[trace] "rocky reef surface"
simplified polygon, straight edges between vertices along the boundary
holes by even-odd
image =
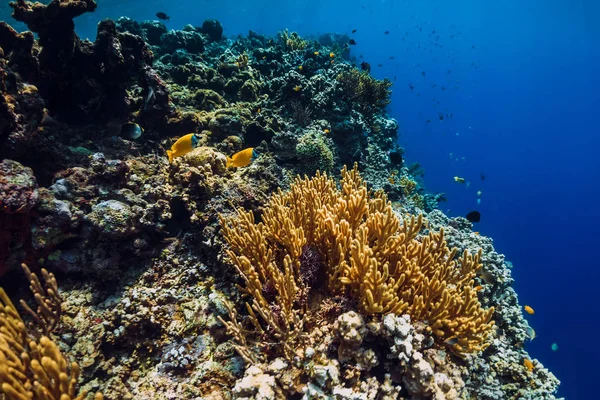
[[[494,250],[492,239],[475,234],[466,218],[449,218],[435,208],[443,195],[426,193],[421,186],[419,165],[405,165],[397,140],[399,124],[385,114],[392,82],[377,80],[349,62],[348,37],[330,34],[309,40],[284,30],[276,38],[255,34],[227,39],[219,22],[212,19],[171,32],[160,21],[102,20],[95,42],[79,39],[74,30],[73,18],[97,8],[94,0],[68,1],[53,0],[47,5],[19,0],[11,4],[14,19],[25,23],[32,32],[18,33],[5,22],[0,22],[0,268],[2,285],[10,298],[31,300],[19,264],[25,262],[34,273],[42,267],[56,275],[62,298],[61,319],[51,336],[63,353],[80,365],[80,388],[103,393],[105,399],[279,399],[553,399],[560,382],[523,348],[531,335],[512,285],[510,264]],[[265,351],[260,357],[251,356],[258,347],[242,342],[249,333],[250,320],[269,317],[254,314],[240,269],[232,258],[219,216],[235,215],[237,209],[252,211],[258,223],[273,193],[291,188],[297,175],[314,176],[317,171],[336,177],[343,166],[355,166],[371,193],[385,192],[397,218],[422,214],[426,223],[413,240],[424,243],[429,232],[443,230],[443,240],[458,253],[481,254],[479,271],[469,282],[475,294],[471,301],[492,312],[489,333],[479,351],[456,351],[462,339],[434,332],[432,321],[404,313],[365,312],[360,303],[343,294],[313,294],[321,305],[319,324],[302,334],[294,355],[278,352],[266,341],[284,321],[271,321],[260,340]],[[196,148],[169,164],[166,153],[176,139],[191,132],[200,138]],[[249,146],[256,149],[259,156],[246,167],[227,168],[227,157]],[[271,288],[263,287],[272,315],[281,315]],[[327,255],[303,250],[298,265]],[[132,140],[123,127],[138,126],[143,134]],[[228,320],[240,319],[238,334]],[[311,311],[294,303],[295,310]]]

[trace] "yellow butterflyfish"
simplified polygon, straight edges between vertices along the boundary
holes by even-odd
[[[230,157],[227,157],[227,167],[244,167],[250,164],[258,155],[254,148],[248,148],[236,153]]]
[[[303,66],[301,65],[297,67],[299,68],[298,69],[301,71],[303,70]]]
[[[319,52],[317,51],[316,50],[313,54],[317,56],[319,55]]]
[[[332,52],[330,52],[329,56],[331,57],[329,58],[334,58],[335,56],[336,55]]]
[[[531,307],[527,305],[526,306],[525,304],[524,309],[528,314],[534,314],[534,309]]]
[[[190,133],[178,139],[172,146],[170,150],[167,150],[167,154],[170,162],[171,163],[175,157],[179,157],[184,155],[188,153],[198,146],[200,142],[200,138],[194,133]]]
[[[324,132],[326,134],[330,133],[330,130],[328,129],[324,129],[323,133]]]
[[[293,89],[294,91],[299,92],[301,90],[301,86],[297,85],[299,86],[295,86]]]

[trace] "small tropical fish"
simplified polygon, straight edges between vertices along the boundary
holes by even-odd
[[[525,358],[523,362],[523,364],[527,369],[530,372],[532,372],[534,368],[533,362],[530,359],[526,358]]]
[[[472,211],[468,213],[465,218],[469,221],[473,223],[477,223],[480,222],[481,215],[480,212],[476,211]]]
[[[553,343],[551,346],[551,350],[556,352],[557,350],[558,352],[558,347],[557,343]]]
[[[354,29],[353,28],[352,33],[356,33],[357,31],[358,30]]]
[[[327,134],[331,132],[330,131],[329,129],[324,129],[324,131],[323,132]]]
[[[258,154],[253,148],[247,148],[231,156],[232,157],[227,157],[227,167],[244,167],[250,164],[254,160],[255,160]]]
[[[403,162],[402,151],[396,150],[394,151],[390,151],[388,154],[390,160],[393,164],[397,165],[401,165]]]
[[[301,90],[301,86],[298,85],[294,87],[293,90],[297,92],[299,92]]]
[[[317,51],[316,50],[313,54],[316,56],[318,56],[320,53]]]
[[[143,130],[137,123],[133,123],[129,122],[122,125],[120,135],[126,139],[133,140],[137,139],[142,136]]]
[[[166,13],[162,12],[158,12],[157,14],[156,12],[156,17],[160,19],[161,20],[169,20],[170,18]]]
[[[355,40],[354,39],[350,39],[349,42],[350,45],[355,45],[357,44]]]
[[[526,329],[526,333],[530,341],[534,340],[536,336],[536,334],[535,330],[531,327],[528,326]]]
[[[330,52],[329,54],[330,58],[334,58],[335,56],[334,52]]]
[[[465,179],[457,176],[454,176],[454,181],[458,183],[464,184],[466,181]]]
[[[362,62],[361,65],[361,69],[364,71],[369,72],[371,71],[371,67],[369,63],[365,62]]]
[[[263,60],[267,60],[265,59],[268,57],[264,56],[262,58]]]
[[[148,86],[148,92],[146,98],[144,102],[144,111],[146,111],[147,110],[149,106],[153,105],[153,104],[155,100],[155,94],[154,90],[152,86]]]
[[[175,157],[179,157],[185,155],[191,151],[199,145],[200,139],[196,134],[190,133],[180,138],[172,145],[171,150],[167,150],[167,154],[169,158],[169,162],[171,163]]]
[[[480,278],[488,284],[493,285],[496,283],[496,279],[493,274],[492,274],[488,271],[487,271],[482,268],[482,269],[479,270],[478,274]]]
[[[477,231],[472,232],[476,235],[480,235],[480,233],[481,232]]]
[[[262,113],[261,112],[261,108],[258,108],[256,112],[258,114]]]
[[[303,70],[303,66],[301,65],[297,67],[299,68],[298,69],[301,71]]]
[[[482,285],[478,285],[473,288],[477,291],[481,291],[483,288],[483,286]]]
[[[452,346],[458,343],[458,338],[456,336],[448,338],[443,342],[446,344]]]
[[[480,189],[478,192],[477,190],[477,195],[480,196],[482,195],[482,191]]]
[[[391,32],[388,31],[385,31],[384,34],[387,35]]]
[[[525,304],[524,309],[528,314],[533,315],[535,312],[533,308],[527,305],[526,306]]]

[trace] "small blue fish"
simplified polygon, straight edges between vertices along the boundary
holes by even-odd
[[[123,124],[121,128],[121,136],[126,139],[133,140],[135,140],[142,136],[143,130],[138,124],[129,122],[124,124]]]

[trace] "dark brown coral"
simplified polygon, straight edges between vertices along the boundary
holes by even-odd
[[[14,10],[13,17],[27,25],[29,29],[38,34],[40,50],[37,59],[39,74],[30,77],[20,76],[38,87],[51,115],[59,115],[64,121],[87,123],[93,121],[108,121],[116,117],[126,119],[131,112],[141,107],[144,112],[164,116],[168,111],[168,96],[165,86],[157,77],[151,67],[153,59],[152,53],[141,38],[127,33],[117,33],[114,22],[108,20],[102,21],[98,26],[97,40],[93,43],[87,40],[81,40],[75,32],[73,18],[95,10],[97,3],[93,0],[53,0],[47,5],[19,0],[9,4]],[[146,101],[135,104],[127,93],[127,89],[136,83],[144,89],[144,100],[151,100],[151,107],[147,107]],[[0,46],[3,43],[0,27]]]

